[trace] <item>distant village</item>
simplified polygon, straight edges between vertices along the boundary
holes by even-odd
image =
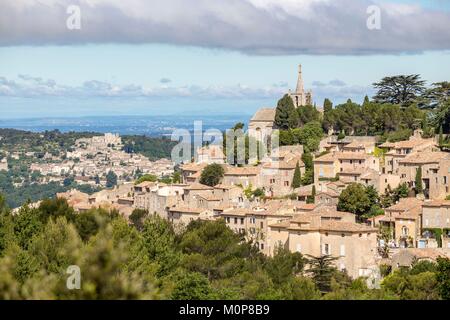
[[[173,172],[173,165],[171,161],[167,159],[160,159],[156,161],[151,161],[145,156],[135,153],[127,153],[122,150],[123,145],[121,138],[118,134],[107,133],[101,136],[94,136],[90,138],[83,138],[76,140],[72,150],[58,155],[53,155],[47,152],[40,161],[32,162],[29,168],[30,172],[39,174],[40,178],[38,183],[43,183],[54,182],[63,183],[67,177],[73,177],[74,182],[80,185],[87,185],[103,187],[107,186],[107,178],[108,173],[112,172],[116,175],[118,184],[133,180],[139,174],[152,174],[157,177],[170,176]],[[24,152],[24,154],[16,152],[9,155],[12,159],[18,160],[23,156],[30,158],[36,157],[34,152]],[[8,164],[6,156],[0,161],[0,170],[8,170]]]
[[[38,171],[49,179],[61,180],[66,173],[75,175],[78,182],[96,184],[90,177],[98,176],[101,185],[106,185],[106,175],[112,170],[119,178],[117,186],[90,195],[74,190],[58,194],[59,198],[65,198],[76,211],[83,212],[95,207],[112,207],[128,218],[135,209],[142,209],[167,219],[180,229],[196,219],[207,220],[223,219],[231,229],[253,241],[263,254],[272,255],[279,245],[291,251],[313,256],[330,255],[337,257],[336,267],[347,272],[353,278],[364,276],[370,278],[373,286],[380,279],[379,264],[389,264],[394,268],[410,265],[418,259],[433,260],[440,256],[450,257],[450,200],[446,200],[450,192],[450,153],[439,150],[436,137],[424,138],[419,128],[405,141],[379,143],[374,136],[346,136],[342,138],[331,131],[320,142],[318,151],[313,154],[314,179],[312,184],[293,187],[293,181],[298,169],[301,175],[305,175],[305,164],[302,160],[304,145],[280,146],[269,155],[252,164],[237,166],[227,163],[222,146],[216,145],[204,146],[198,149],[195,161],[179,165],[181,181],[176,183],[164,183],[156,181],[133,182],[129,179],[137,170],[160,177],[174,174],[174,165],[170,160],[164,159],[153,162],[142,156],[121,151],[121,140],[118,135],[108,134],[103,136],[77,140],[74,152],[67,153],[66,159],[52,159],[56,162],[32,164],[31,170]],[[379,214],[362,221],[354,213],[337,210],[340,194],[350,185],[356,183],[374,188],[381,195],[404,184],[412,189],[417,188],[418,170],[423,192],[402,197]],[[248,124],[248,135],[262,142],[275,126],[275,108],[264,108],[257,111]],[[304,90],[301,68],[299,68],[297,88],[288,93],[297,109],[312,104],[312,92]],[[223,168],[223,176],[218,184],[211,186],[200,183],[203,170],[214,162]],[[375,153],[376,148],[384,151],[381,156]],[[259,190],[261,194],[256,195],[254,190]]]

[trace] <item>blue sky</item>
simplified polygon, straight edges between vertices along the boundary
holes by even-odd
[[[39,2],[30,1],[23,7],[2,2],[0,8],[0,109],[2,118],[134,114],[149,115],[191,113],[251,113],[261,106],[275,106],[278,98],[289,88],[295,88],[297,65],[302,63],[306,89],[311,88],[318,106],[326,96],[338,104],[349,98],[360,102],[365,94],[373,94],[371,84],[386,75],[419,73],[428,83],[449,80],[450,68],[450,16],[448,3],[440,0],[416,1],[390,1],[381,3],[381,30],[367,30],[365,8],[375,2],[363,0],[279,0],[231,0],[224,7],[223,2],[197,0],[197,9],[179,10],[178,0],[148,2],[132,0],[126,8],[117,1],[99,0],[98,6],[91,6],[88,1],[71,1],[81,6],[82,29],[69,31],[59,25],[66,17],[64,0],[43,0]],[[1,28],[2,23],[9,26],[23,22],[20,27]],[[35,18],[27,14],[27,10],[34,12]],[[347,12],[354,12],[347,20]],[[328,23],[315,22],[319,18]]]

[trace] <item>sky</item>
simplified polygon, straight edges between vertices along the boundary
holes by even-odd
[[[349,98],[360,103],[365,95],[373,95],[372,83],[386,76],[400,74],[419,74],[429,83],[450,80],[450,0],[399,0],[393,1],[347,0],[173,0],[158,1],[130,0],[26,0],[16,1],[0,0],[0,118],[69,117],[100,115],[120,115],[217,114],[234,113],[251,114],[260,107],[274,107],[281,96],[296,85],[298,64],[302,64],[305,89],[312,89],[314,102],[321,107],[324,98],[329,98],[336,104],[344,102]],[[69,29],[66,21],[74,22],[70,5],[79,7],[80,28]],[[369,29],[368,18],[372,24]]]

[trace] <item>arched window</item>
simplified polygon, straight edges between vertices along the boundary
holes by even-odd
[[[408,234],[408,228],[405,226],[403,226],[402,229],[402,235],[407,236]]]

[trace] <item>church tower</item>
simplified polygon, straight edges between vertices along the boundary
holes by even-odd
[[[295,107],[298,107],[306,105],[312,105],[312,93],[311,91],[305,92],[304,87],[301,64],[300,63],[298,70],[298,75],[297,84],[295,92],[289,91],[288,93],[293,101]]]

